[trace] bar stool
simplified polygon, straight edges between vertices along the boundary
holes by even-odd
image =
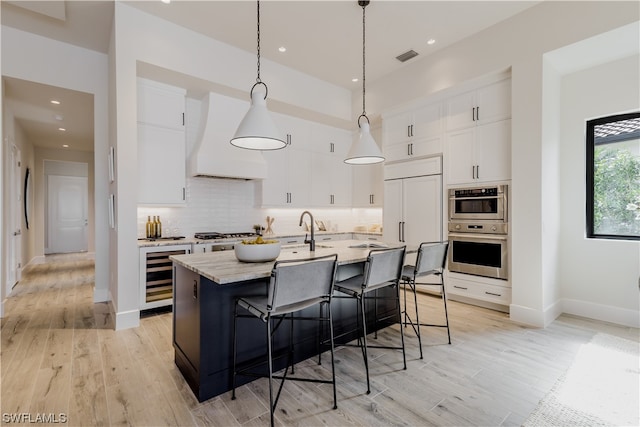
[[[404,265],[402,274],[404,301],[404,325],[411,325],[415,333],[418,338],[420,351],[420,359],[423,359],[422,345],[420,331],[420,326],[435,327],[446,327],[448,336],[448,344],[451,344],[444,279],[443,273],[446,265],[448,247],[449,243],[447,240],[443,242],[424,242],[420,244],[415,265]],[[416,291],[416,286],[434,286],[441,287],[441,294],[444,305],[446,323],[444,325],[440,324],[434,324],[420,323],[418,312],[417,296]],[[415,312],[415,321],[408,315],[406,300],[407,286],[413,291]],[[417,278],[424,278],[429,276],[434,276],[439,277],[439,283],[425,282],[418,282]]]
[[[274,412],[285,381],[289,380],[333,384],[334,409],[337,408],[334,355],[333,325],[331,311],[331,300],[334,287],[337,267],[337,254],[320,257],[297,260],[277,261],[273,267],[266,296],[242,297],[237,299],[234,312],[233,349],[233,373],[232,400],[235,399],[236,376],[269,377],[269,391],[271,426],[274,426]],[[289,367],[294,375],[293,350],[293,321],[311,320],[329,323],[330,344],[332,368],[332,380],[324,380],[312,378],[287,377]],[[267,349],[266,359],[243,370],[237,370],[237,318],[259,318],[266,324]],[[273,376],[273,360],[272,337],[284,320],[289,320],[291,328],[290,332],[287,364],[282,376]],[[320,305],[319,315],[314,317],[308,316],[294,316],[294,313],[315,305]],[[263,363],[268,363],[268,376],[250,371]],[[272,382],[274,378],[282,380],[277,393],[274,399]],[[250,314],[238,314],[238,307],[246,310]],[[328,314],[323,317],[323,305]],[[276,324],[272,326],[272,320],[277,320]],[[321,335],[318,340],[324,340]]]
[[[368,346],[367,341],[367,334],[365,304],[365,300],[369,299],[378,300],[377,294],[373,297],[367,297],[366,295],[388,286],[396,286],[396,292],[397,313],[378,319],[377,312],[375,321],[388,319],[396,316],[402,321],[400,305],[399,283],[401,276],[406,247],[386,249],[374,249],[370,251],[364,267],[364,273],[336,283],[335,289],[358,300],[358,319],[362,316],[358,323],[358,345],[362,350],[366,373],[367,383],[367,394],[370,394],[370,383],[367,348],[402,349],[404,368],[406,370],[406,360],[403,327],[400,328],[402,347],[384,346]]]

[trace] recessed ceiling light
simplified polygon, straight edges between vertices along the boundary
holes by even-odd
[[[286,50],[286,47],[282,46],[278,48],[279,52],[283,53],[286,52],[287,48]]]
[[[357,82],[360,80],[357,78],[352,78],[351,82],[352,81],[353,82]]]
[[[162,2],[162,3],[166,4],[170,4],[171,0],[161,0]]]
[[[59,101],[54,99],[49,102],[56,105],[60,105],[62,103]]]
[[[54,116],[55,120],[60,121],[62,121],[64,119],[63,115],[59,114],[55,114]]]
[[[427,42],[428,45],[432,45],[436,43],[436,40],[432,38],[433,39],[429,39]]]
[[[63,144],[62,147],[65,148],[69,148],[69,145],[67,144]]]
[[[59,127],[58,130],[61,131],[66,131],[66,129],[61,127]]]

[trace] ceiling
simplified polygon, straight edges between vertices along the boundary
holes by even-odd
[[[351,79],[362,77],[362,9],[355,0],[315,1],[283,1],[267,0],[261,2],[260,44],[262,57],[350,90],[360,90],[362,82]],[[525,10],[540,1],[425,1],[373,0],[366,9],[366,80],[370,82],[419,60],[441,49]],[[108,1],[14,1],[2,0],[2,24],[72,44],[107,53],[113,17],[113,3]],[[139,9],[252,53],[256,52],[256,4],[253,0],[223,1],[197,1],[173,0],[170,4],[148,1],[124,1]],[[43,89],[25,82],[12,81],[12,85],[19,86],[19,90],[7,91],[6,97],[19,104],[26,104],[37,98],[29,92]],[[44,120],[36,127],[38,120],[34,115],[20,119],[28,135],[43,137],[48,123]],[[66,136],[70,137],[76,125],[83,126],[84,119],[69,113],[64,116],[68,123]],[[395,57],[409,50],[417,51],[418,56],[402,64]],[[42,110],[51,106],[34,104],[34,110]],[[76,97],[63,90],[59,96]],[[47,139],[58,141],[55,132]],[[278,52],[281,45],[287,48],[285,53]],[[434,44],[428,45],[428,39],[436,39]],[[29,109],[23,105],[22,115]],[[85,129],[77,135],[85,135]]]

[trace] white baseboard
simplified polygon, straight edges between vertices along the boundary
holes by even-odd
[[[559,316],[563,313],[563,304],[562,300],[559,300],[543,311],[543,315],[544,327],[548,326],[550,324]]]
[[[640,328],[640,312],[635,310],[626,309],[618,307],[578,300],[568,299],[561,299],[562,308],[562,312],[565,313],[626,326]]]
[[[93,299],[94,303],[105,302],[109,301],[109,299],[110,293],[108,289],[98,289],[94,288],[94,297]]]
[[[510,304],[510,319],[515,322],[526,325],[543,328],[545,325],[545,317],[543,312],[539,310],[532,309],[532,308],[514,304]]]
[[[111,314],[114,319],[115,326],[114,330],[121,330],[138,327],[140,324],[140,310],[138,309],[118,312],[114,304],[114,300],[110,291],[108,293],[108,303]]]

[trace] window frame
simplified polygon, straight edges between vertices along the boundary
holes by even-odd
[[[628,113],[618,114],[594,119],[586,121],[586,220],[586,238],[591,239],[633,240],[635,241],[640,240],[640,236],[616,234],[598,234],[594,232],[594,218],[595,214],[594,197],[594,184],[595,173],[594,169],[595,153],[595,134],[594,130],[596,126],[614,122],[622,121],[631,119],[640,118],[640,111]],[[621,138],[620,141],[638,138],[634,132],[634,138]]]

